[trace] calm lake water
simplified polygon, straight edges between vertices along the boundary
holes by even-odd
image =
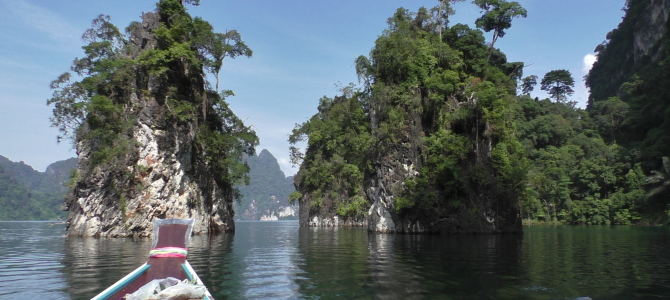
[[[362,228],[300,228],[297,222],[274,222],[237,222],[237,233],[210,237],[196,236],[192,240],[188,259],[217,299],[574,299],[578,297],[590,297],[595,300],[608,299],[670,299],[670,227],[589,226],[526,226],[524,235],[432,236],[386,235],[369,234]],[[120,239],[64,238],[64,225],[45,222],[0,222],[0,299],[89,299],[144,262],[151,244],[149,239]]]

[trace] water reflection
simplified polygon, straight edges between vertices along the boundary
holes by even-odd
[[[369,265],[369,272],[371,280],[366,288],[370,291],[370,295],[378,299],[420,299],[420,296],[428,293],[426,286],[431,278],[427,278],[425,273],[419,272],[425,268],[412,262],[415,260],[410,258],[411,254],[398,247],[406,242],[415,243],[419,240],[425,238],[424,236],[406,236],[402,239],[394,235],[378,235],[370,234],[368,240],[369,256],[367,262]]]
[[[369,234],[364,230],[356,228],[301,228],[299,249],[304,259],[305,278],[300,282],[300,293],[306,298],[339,297],[361,299],[427,299],[448,297],[450,299],[499,299],[506,296],[504,286],[513,285],[521,270],[521,252],[523,237],[519,235],[507,236],[482,235],[478,236],[454,236],[448,237],[421,235],[387,235]]]
[[[314,299],[339,297],[345,299],[364,299],[371,294],[365,288],[370,281],[367,262],[369,254],[367,243],[367,232],[358,228],[299,228],[299,243],[298,248],[303,260],[299,266],[304,272],[298,281],[300,296],[306,299]]]
[[[64,256],[61,261],[63,274],[67,283],[65,290],[70,295],[69,299],[87,299],[91,298],[129,273],[145,262],[151,246],[151,240],[147,238],[134,239],[130,238],[93,238],[69,237],[64,239]]]
[[[302,260],[297,250],[297,222],[237,222],[235,234],[227,234],[210,237],[194,237],[191,243],[191,251],[189,255],[189,260],[210,290],[216,299],[287,299],[299,297],[298,286],[297,282],[300,278]]]
[[[535,226],[525,229],[525,235],[434,236],[369,234],[363,228],[299,228],[297,222],[238,222],[236,233],[211,236],[196,236],[191,240],[189,260],[216,299],[560,299],[568,300],[586,296],[596,300],[668,298],[670,291],[670,227],[625,227]],[[65,238],[63,226],[32,222],[0,223],[0,299],[89,299],[143,263],[151,245],[150,239],[121,239]]]
[[[371,275],[375,279],[370,287],[377,299],[418,299],[447,297],[451,299],[501,299],[499,292],[501,286],[507,286],[518,276],[521,251],[522,236],[517,235],[507,236],[482,235],[478,236],[453,236],[447,237],[424,235],[369,235]]]
[[[670,249],[670,228],[666,227],[600,226],[540,226],[526,229],[524,248],[524,282],[531,287],[546,287],[552,292],[567,295],[572,297],[588,295],[594,299],[639,299],[662,298],[670,295],[670,258],[667,254]]]

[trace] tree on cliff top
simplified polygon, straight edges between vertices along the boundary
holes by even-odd
[[[562,70],[554,70],[546,73],[541,82],[541,89],[545,91],[553,97],[558,102],[566,102],[568,96],[571,96],[574,92],[572,88],[574,85],[574,80],[571,74],[568,70],[560,69]]]
[[[529,95],[534,89],[534,88],[537,83],[537,76],[535,75],[529,75],[531,76],[524,77],[521,81],[522,85],[521,88],[523,94]]]
[[[519,3],[514,1],[510,2],[503,0],[475,0],[472,2],[484,11],[481,17],[477,19],[475,23],[477,27],[487,32],[493,31],[493,35],[487,60],[490,60],[494,45],[498,38],[502,38],[506,34],[505,30],[509,29],[513,18],[520,17],[527,18],[527,11]]]

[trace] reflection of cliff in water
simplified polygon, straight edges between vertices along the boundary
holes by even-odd
[[[151,238],[98,238],[66,237],[65,242],[65,254],[61,262],[63,266],[62,271],[66,280],[66,293],[70,295],[70,299],[90,299],[141,265],[145,263],[151,246]]]
[[[369,265],[371,280],[370,289],[375,298],[388,299],[422,299],[450,295],[458,299],[481,299],[507,297],[500,294],[502,288],[512,284],[511,280],[521,275],[520,262],[523,235],[434,236],[430,235],[386,235],[370,234],[368,243],[370,252]]]
[[[301,267],[305,272],[299,281],[300,293],[304,296],[338,295],[343,298],[398,299],[417,299],[441,297],[448,295],[454,295],[458,298],[484,299],[498,296],[521,275],[521,259],[522,235],[435,236],[427,235],[398,235],[370,234],[358,228],[311,228],[301,227],[300,232],[300,252],[304,261]],[[520,287],[517,294],[524,292]]]
[[[378,298],[383,299],[416,299],[421,295],[426,295],[428,291],[425,286],[425,277],[414,271],[414,258],[408,257],[406,252],[397,246],[402,245],[406,242],[415,243],[426,237],[415,235],[407,236],[403,235],[371,234],[368,241],[369,253],[369,272],[371,281],[370,292]]]
[[[192,238],[189,261],[212,293],[215,299],[294,299],[298,293],[296,281],[302,272],[299,267],[301,259],[297,249],[297,222],[250,222],[240,221],[234,234],[224,234],[210,237],[200,236]]]
[[[669,294],[670,262],[670,229],[666,227],[590,226],[534,226],[526,229],[524,235],[462,235],[450,236],[369,234],[365,228],[300,228],[296,222],[239,222],[236,233],[211,236],[193,236],[189,250],[189,260],[216,299],[453,299],[573,299],[583,296],[599,299],[648,299]],[[151,242],[147,239],[130,239],[62,238],[62,228],[56,240],[63,248],[64,254],[57,259],[63,267],[56,270],[58,283],[47,288],[51,291],[63,287],[67,299],[89,299],[146,261]],[[60,251],[60,246],[53,249],[40,246],[39,250]],[[3,239],[12,238],[8,235],[0,235],[0,247]],[[24,273],[23,277],[46,275]],[[11,253],[16,248],[4,248]]]
[[[232,251],[232,246],[234,238],[234,234],[230,233],[211,235],[212,236],[202,235],[192,236],[189,248],[188,261],[201,278],[208,289],[216,299],[220,299],[217,294],[221,294],[226,288],[223,284],[225,280],[230,280],[230,274],[234,273],[228,260],[227,259]]]
[[[299,292],[306,299],[337,295],[343,299],[360,299],[370,295],[366,289],[369,285],[368,266],[369,251],[367,245],[367,230],[359,228],[337,227],[299,227],[299,243],[298,248],[302,259],[301,268],[304,272],[297,282],[299,286]]]

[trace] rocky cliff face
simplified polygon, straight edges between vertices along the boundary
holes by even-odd
[[[464,178],[457,183],[458,192],[448,191],[422,171],[431,171],[426,166],[431,154],[428,149],[425,137],[432,133],[434,124],[425,121],[420,109],[403,110],[403,122],[391,130],[393,138],[383,139],[367,153],[356,153],[362,157],[371,157],[368,163],[373,166],[372,172],[367,174],[362,184],[369,206],[363,215],[343,216],[341,209],[346,200],[343,190],[330,190],[314,192],[305,190],[303,180],[311,180],[304,175],[308,170],[304,163],[295,178],[295,186],[300,191],[305,191],[300,198],[300,225],[309,227],[356,226],[367,227],[370,232],[414,234],[439,233],[449,234],[468,233],[509,233],[522,232],[522,224],[517,205],[518,196],[501,187],[503,180],[499,178],[493,160],[494,137],[490,125],[469,128],[464,134],[472,145],[462,145],[464,156],[455,168]],[[372,128],[389,127],[373,119],[371,123]],[[371,115],[378,115],[379,106],[373,101]],[[418,181],[429,182],[422,186],[407,184]],[[449,158],[431,158],[447,162]],[[457,200],[450,197],[455,194],[461,194]],[[455,106],[469,105],[463,102]],[[347,159],[335,158],[335,162]],[[312,152],[318,147],[307,149]]]
[[[420,174],[417,170],[421,170],[422,163],[420,155],[421,151],[420,140],[423,130],[418,113],[415,112],[409,119],[408,130],[402,134],[399,143],[382,147],[388,151],[376,151],[376,160],[378,165],[374,176],[366,182],[366,193],[372,203],[369,213],[367,225],[369,231],[384,233],[422,233],[426,232],[424,221],[419,218],[409,218],[399,216],[395,208],[396,198],[404,189],[406,180]],[[376,127],[377,123],[372,125]]]
[[[633,33],[633,49],[636,60],[647,55],[651,56],[652,60],[657,60],[663,52],[662,46],[659,42],[664,36],[667,30],[667,25],[670,8],[670,0],[653,0],[648,2],[648,6],[641,17],[636,22],[636,29]]]
[[[625,82],[630,81],[632,75],[649,66],[664,59],[667,53],[667,35],[670,12],[670,0],[629,0],[625,8],[626,13],[622,21],[617,28],[608,33],[605,41],[596,47],[595,51],[598,57],[586,79],[586,85],[590,88],[589,107],[595,102],[604,100],[614,96],[622,97],[619,87]]]
[[[135,116],[128,138],[131,151],[107,164],[93,164],[92,149],[94,143],[83,141],[77,142],[78,162],[78,176],[64,204],[64,209],[68,211],[67,235],[120,237],[127,236],[149,236],[152,231],[152,218],[195,218],[193,233],[198,234],[234,231],[231,188],[217,183],[210,175],[210,166],[204,159],[206,153],[196,145],[196,132],[205,115],[200,110],[193,112],[196,116],[189,122],[174,122],[168,116],[176,107],[169,105],[167,95],[161,92],[173,87],[197,100],[205,97],[203,90],[204,83],[202,75],[187,74],[193,70],[184,60],[171,65],[172,73],[168,76],[155,76],[140,66],[134,69],[133,89],[123,114]],[[130,36],[130,57],[135,59],[145,52],[158,47],[153,31],[159,28],[161,19],[158,13],[151,12],[142,15],[142,22],[132,24]]]
[[[496,173],[491,162],[493,138],[490,136],[472,137],[472,141],[476,143],[474,158],[460,162],[463,174],[472,174],[475,168],[482,172],[486,178],[485,183],[468,182],[465,190],[469,203],[459,208],[447,208],[440,205],[401,211],[397,210],[397,197],[405,197],[417,192],[415,188],[407,186],[407,181],[416,180],[422,175],[419,171],[425,165],[427,149],[425,144],[420,137],[425,135],[427,130],[422,127],[420,115],[415,112],[408,118],[408,125],[399,143],[382,147],[385,151],[378,151],[376,173],[366,183],[367,194],[372,204],[367,217],[368,231],[382,233],[405,233],[410,234],[433,233],[453,234],[466,233],[515,233],[522,232],[522,223],[514,199],[504,194],[496,183]],[[436,184],[432,184],[429,188],[435,194],[437,199],[447,198],[445,191]]]

